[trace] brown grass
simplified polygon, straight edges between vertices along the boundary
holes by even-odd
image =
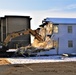
[[[11,63],[7,61],[6,58],[0,58],[0,65],[4,65],[9,64]]]

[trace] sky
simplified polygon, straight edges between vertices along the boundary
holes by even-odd
[[[42,22],[43,19],[48,17],[52,17],[53,18],[54,17],[59,18],[59,17],[63,18],[63,17],[67,18],[71,17],[69,18],[76,18],[76,0],[0,0],[0,17],[4,16],[5,15],[15,15],[30,16],[32,18],[31,23],[31,27],[32,29],[36,29]]]

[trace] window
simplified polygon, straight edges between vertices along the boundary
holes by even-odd
[[[68,47],[73,47],[73,42],[74,41],[70,40],[68,42]]]
[[[54,26],[54,33],[58,33],[58,26]]]
[[[68,33],[72,33],[72,26],[68,26]]]

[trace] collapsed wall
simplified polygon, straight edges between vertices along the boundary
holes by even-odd
[[[57,46],[56,40],[55,42],[53,39],[54,38],[51,38],[53,34],[53,24],[49,22],[48,23],[41,25],[40,26],[39,35],[41,35],[41,38],[45,41],[42,42],[38,40],[37,40],[35,37],[33,42],[32,45],[34,47],[39,48],[50,49]]]
[[[52,37],[54,29],[52,28],[54,28],[52,23],[48,22],[49,23],[42,23],[44,24],[40,25],[40,29],[39,27],[37,31],[36,29],[37,32],[35,33],[38,33],[34,35],[37,36],[38,34],[43,41],[39,41],[38,38],[39,37],[35,37],[32,44],[24,47],[21,47],[18,49],[16,54],[21,55],[25,57],[25,56],[36,55],[37,55],[38,52],[50,50],[56,48],[58,44],[57,45],[57,41],[53,40],[53,37]]]

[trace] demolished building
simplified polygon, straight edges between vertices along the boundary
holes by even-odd
[[[44,52],[44,51],[47,51],[56,48],[58,45],[57,41],[53,39],[53,31],[54,31],[54,29],[57,29],[53,27],[53,23],[52,22],[46,22],[41,24],[39,27],[37,32],[37,29],[36,29],[36,32],[34,31],[33,34],[36,34],[34,35],[35,38],[34,38],[33,43],[31,43],[32,44],[24,47],[21,47],[17,50],[17,52],[19,54],[21,53],[24,56],[24,55],[28,55],[29,57],[30,55],[39,53],[39,52]],[[31,33],[33,30],[31,30]],[[38,38],[39,35],[39,38]],[[40,40],[39,40],[40,37]],[[29,30],[30,31],[30,29]],[[53,28],[54,28],[54,29]],[[36,37],[37,36],[37,37]]]
[[[44,52],[47,54],[59,54],[68,53],[68,54],[72,53],[76,53],[76,32],[75,34],[76,30],[76,18],[47,18],[42,21],[44,22],[52,22],[53,26],[53,30],[54,28],[53,33],[53,37],[54,35],[53,39],[57,41],[58,41],[58,47],[52,50]]]

